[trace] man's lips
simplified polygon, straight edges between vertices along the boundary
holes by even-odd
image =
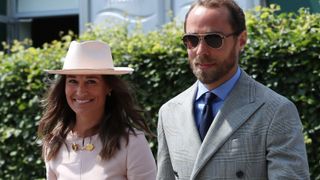
[[[196,63],[196,67],[197,66],[202,69],[207,69],[212,67],[216,64],[212,63]]]

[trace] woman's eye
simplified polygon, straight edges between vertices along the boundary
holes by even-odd
[[[94,80],[88,80],[87,83],[90,84],[96,84],[96,81]]]
[[[69,79],[67,82],[70,84],[76,84],[77,82],[77,81],[73,79]]]

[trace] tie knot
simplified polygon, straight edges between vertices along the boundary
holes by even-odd
[[[216,96],[214,93],[208,92],[206,94],[205,92],[204,100],[205,104],[211,103]]]

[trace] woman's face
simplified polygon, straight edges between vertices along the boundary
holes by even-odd
[[[104,112],[105,107],[106,97],[110,92],[111,90],[104,79],[102,75],[67,75],[65,85],[66,83],[65,90],[66,96],[68,104],[75,113],[77,117],[91,117],[102,116]]]

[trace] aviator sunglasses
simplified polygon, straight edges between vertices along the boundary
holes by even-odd
[[[197,47],[201,40],[204,40],[208,46],[212,48],[217,49],[221,48],[224,42],[225,37],[226,38],[237,34],[237,32],[232,33],[227,35],[225,35],[218,33],[213,33],[195,34],[185,34],[182,39],[184,44],[186,48],[191,49]]]

